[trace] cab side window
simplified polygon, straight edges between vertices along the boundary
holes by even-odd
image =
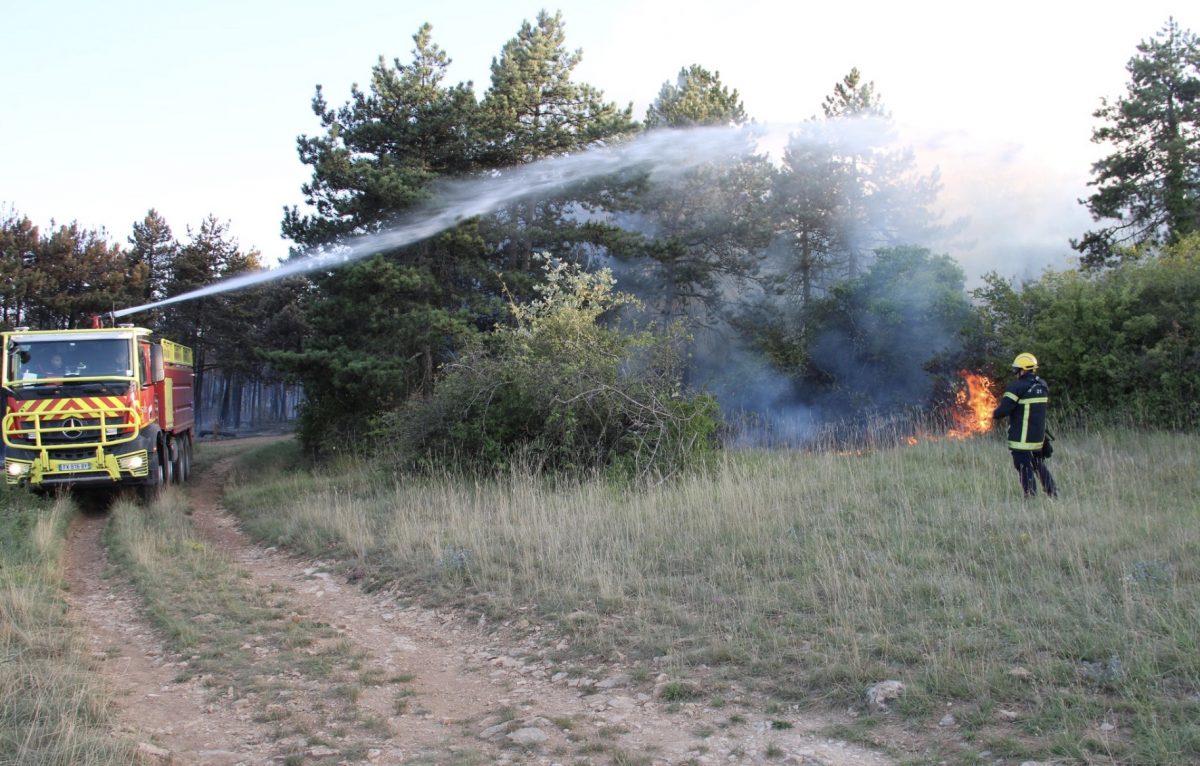
[[[149,345],[144,343],[138,343],[137,361],[141,383],[143,387],[147,387],[153,384],[149,366]]]

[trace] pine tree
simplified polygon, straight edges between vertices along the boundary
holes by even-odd
[[[36,300],[31,291],[32,271],[30,267],[34,262],[38,252],[40,239],[39,230],[27,216],[20,215],[11,208],[0,217],[0,325],[9,328],[27,324],[27,313]]]
[[[166,220],[156,210],[150,209],[142,222],[134,223],[132,233],[128,240],[130,248],[126,253],[126,257],[131,289],[136,292],[136,300],[143,304],[153,303],[165,297],[167,285],[179,247]],[[156,311],[142,317],[138,320],[151,327],[156,327],[161,314]]]
[[[849,250],[849,235],[846,219],[845,203],[852,177],[846,164],[823,142],[794,136],[785,149],[780,167],[773,179],[772,216],[781,249],[787,254],[775,284],[785,294],[798,296],[802,304],[807,304],[812,298],[817,287],[828,280],[841,255]]]
[[[1083,266],[1096,269],[1146,249],[1155,250],[1163,245],[1172,244],[1200,228],[1200,40],[1188,30],[1182,30],[1172,17],[1154,39],[1141,42],[1126,67],[1130,77],[1127,94],[1113,103],[1103,99],[1094,116],[1105,123],[1093,131],[1093,142],[1113,147],[1113,152],[1093,165],[1093,180],[1088,184],[1097,190],[1083,202],[1097,222],[1114,221],[1070,243],[1080,253]]]
[[[820,277],[830,284],[835,277],[855,278],[876,249],[923,243],[937,228],[937,217],[930,209],[941,187],[936,171],[926,176],[918,171],[912,149],[895,146],[895,126],[872,82],[864,82],[856,67],[839,82],[823,104],[824,118],[810,120],[790,137],[785,161],[775,185],[776,210],[780,213],[781,234],[799,248],[796,253],[799,283],[807,295]],[[815,265],[825,272],[838,268],[838,272],[819,275],[812,270]]]
[[[303,216],[295,206],[286,212],[282,232],[305,249],[334,244],[360,234],[379,231],[428,196],[430,183],[440,176],[462,174],[475,168],[480,129],[477,104],[469,83],[448,87],[443,82],[451,59],[432,41],[432,28],[425,23],[413,37],[412,61],[404,64],[397,58],[390,67],[381,56],[372,70],[369,91],[353,85],[350,102],[338,109],[330,109],[318,84],[312,107],[326,133],[298,138],[300,160],[313,168],[312,179],[301,189],[314,214]]]
[[[304,349],[277,345],[270,361],[304,383],[307,402],[300,433],[310,448],[322,447],[339,430],[360,429],[369,417],[432,385],[433,372],[454,349],[455,339],[474,330],[479,318],[493,313],[499,287],[485,259],[488,252],[473,220],[434,238],[377,255],[365,261],[311,277],[313,290],[297,293],[297,306],[288,313],[303,315]],[[314,212],[303,217],[295,207],[286,213],[283,229],[300,247],[297,257],[343,245],[359,234],[381,231],[428,198],[436,179],[463,175],[480,167],[484,141],[480,111],[470,84],[446,85],[449,57],[432,40],[432,28],[426,23],[413,37],[412,60],[388,65],[382,57],[373,69],[368,90],[353,87],[350,103],[332,110],[318,91],[312,106],[326,133],[299,139],[300,160],[313,168],[312,180],[302,189]]]
[[[197,423],[206,428],[209,413],[203,411],[203,404],[212,371],[257,369],[259,361],[249,341],[260,318],[254,316],[249,309],[257,299],[256,290],[250,289],[193,299],[165,307],[162,312],[162,331],[165,336],[192,348],[195,355],[195,394]],[[262,267],[258,251],[243,251],[229,232],[229,224],[209,215],[196,230],[189,229],[189,240],[180,247],[173,261],[173,267],[164,287],[165,297],[174,297]]]
[[[34,251],[22,266],[25,271],[22,280],[28,290],[29,302],[25,311],[25,322],[39,329],[68,329],[91,326],[91,315],[105,313],[127,304],[129,294],[124,255],[119,248],[109,243],[105,230],[85,230],[76,221],[54,229],[49,235],[40,238]]]
[[[705,126],[725,125],[738,126],[747,123],[748,119],[737,89],[731,90],[722,83],[719,72],[711,72],[696,63],[680,70],[675,83],[664,82],[656,99],[648,108],[645,124],[646,128]]]
[[[542,10],[535,24],[524,22],[515,37],[506,43],[491,65],[491,85],[482,102],[488,124],[493,164],[500,166],[522,164],[584,148],[596,142],[632,131],[631,106],[623,110],[604,100],[601,92],[592,86],[574,81],[573,74],[582,57],[581,50],[569,51],[565,48],[565,26],[560,12],[552,16]]]
[[[481,103],[487,131],[487,165],[494,168],[512,167],[587,149],[601,142],[620,139],[637,128],[631,118],[631,106],[623,109],[604,99],[600,90],[572,78],[583,52],[565,49],[565,26],[560,12],[551,16],[543,10],[535,23],[523,22],[516,36],[507,42],[491,67],[491,84]],[[592,246],[606,246],[620,236],[613,227],[580,220],[579,209],[595,209],[599,203],[590,191],[573,190],[553,198],[516,200],[498,215],[483,222],[483,235],[497,246],[493,264],[505,272],[511,290],[519,297],[527,297],[532,284],[538,277],[531,260],[533,252],[548,252],[571,261],[579,260],[577,253]]]
[[[381,231],[434,195],[437,181],[496,173],[546,157],[576,151],[629,130],[628,110],[619,110],[593,88],[570,79],[580,54],[565,51],[562,18],[542,13],[536,25],[525,23],[492,64],[493,83],[480,104],[467,83],[449,87],[445,80],[449,58],[433,42],[428,24],[417,32],[411,61],[388,66],[380,59],[366,91],[355,87],[348,105],[330,109],[319,90],[313,104],[325,134],[299,139],[300,159],[314,170],[303,191],[314,212],[303,216],[295,207],[285,214],[284,231],[306,252],[335,249],[358,234]],[[504,315],[505,290],[518,297],[528,294],[537,275],[529,266],[532,252],[546,250],[567,259],[615,234],[612,228],[579,215],[595,205],[590,190],[570,192],[554,199],[523,199],[491,216],[469,220],[432,238],[375,255],[363,262],[311,277],[315,289],[303,298],[307,338],[304,350],[276,353],[271,360],[303,378],[308,402],[300,431],[310,447],[318,447],[338,431],[361,431],[372,417],[414,395],[430,395],[437,369],[452,357],[467,335],[492,328]]]
[[[756,140],[746,131],[740,152],[713,159],[683,174],[668,187],[649,187],[640,199],[639,213],[653,233],[643,248],[649,268],[645,276],[653,305],[666,317],[696,325],[713,325],[721,322],[727,289],[741,286],[756,275],[759,252],[770,235],[766,203],[769,190],[770,169],[765,157],[755,154]],[[647,112],[646,125],[652,129],[681,128],[726,128],[733,130],[750,123],[736,89],[730,91],[717,74],[698,65],[682,68],[674,83],[665,82]]]
[[[881,96],[876,92],[874,82],[862,82],[862,76],[857,67],[853,67],[843,80],[835,85],[833,93],[826,97],[823,104],[823,112],[826,119],[836,119],[846,117],[877,117],[886,118],[890,116],[882,104]]]
[[[919,263],[920,259],[895,258],[894,253],[915,251],[937,227],[936,216],[930,209],[939,189],[937,174],[923,175],[917,170],[912,150],[895,147],[895,128],[876,88],[856,67],[837,83],[822,105],[822,115],[813,117],[790,135],[779,167],[771,180],[770,209],[774,237],[760,272],[765,289],[760,300],[748,304],[736,323],[754,347],[762,351],[776,368],[794,378],[802,390],[818,386],[826,372],[815,371],[813,355],[822,351],[814,345],[831,332],[832,315],[819,307],[828,307],[831,294],[844,292],[870,274],[876,253],[893,252],[891,266]],[[863,320],[861,313],[850,312],[848,322]]]

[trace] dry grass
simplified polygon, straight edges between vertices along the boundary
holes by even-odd
[[[596,482],[554,486],[526,477],[417,479],[386,474],[376,466],[342,464],[318,474],[287,470],[290,447],[274,447],[253,461],[229,499],[259,536],[327,556],[332,549],[373,577],[500,615],[515,606],[532,605],[573,634],[576,654],[622,652],[647,660],[656,657],[682,672],[708,665],[789,701],[860,705],[866,684],[897,677],[910,689],[897,709],[915,724],[932,725],[954,704],[961,732],[979,749],[1015,758],[1058,757],[1079,761],[1162,763],[1200,758],[1200,652],[1196,616],[1200,611],[1200,483],[1200,439],[1188,434],[1080,431],[1064,435],[1052,464],[1063,490],[1060,500],[1023,501],[1002,443],[992,438],[845,454],[830,452],[733,453],[712,472],[643,492]],[[860,737],[883,717],[865,715]]]
[[[0,490],[0,611],[0,762],[33,766],[56,764],[130,764],[135,762],[134,744],[117,737],[111,730],[111,699],[99,676],[92,672],[86,641],[78,626],[69,621],[63,594],[65,590],[63,548],[66,527],[77,511],[69,500],[40,501],[27,494]]]
[[[248,701],[265,722],[270,721],[282,749],[306,742],[310,732],[337,721],[344,733],[329,744],[348,753],[361,748],[361,737],[374,737],[356,703],[362,681],[370,669],[363,670],[361,658],[330,626],[303,619],[291,610],[285,596],[267,587],[259,587],[223,553],[199,537],[192,527],[187,499],[180,491],[171,488],[148,508],[125,501],[114,504],[107,539],[111,556],[141,595],[148,615],[167,637],[170,649],[189,659],[187,669],[176,681],[199,675],[214,693]]]

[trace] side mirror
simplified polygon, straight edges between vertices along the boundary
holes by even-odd
[[[162,382],[165,378],[164,360],[162,346],[157,343],[152,343],[150,347],[151,351],[151,367],[152,381],[156,384]]]

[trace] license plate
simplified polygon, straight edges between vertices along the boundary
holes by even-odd
[[[76,463],[61,463],[57,466],[59,471],[74,471],[87,470],[91,468],[91,464],[88,462],[78,462]]]

